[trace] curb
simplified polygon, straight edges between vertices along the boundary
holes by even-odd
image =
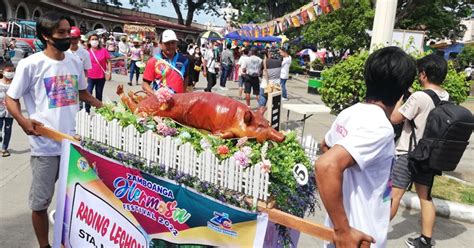
[[[468,205],[457,203],[436,198],[433,198],[433,202],[435,206],[436,211],[436,215],[444,217],[469,223],[474,223],[474,207]],[[421,210],[419,201],[418,196],[414,193],[410,192],[406,192],[403,197],[400,203],[404,208],[410,209]]]

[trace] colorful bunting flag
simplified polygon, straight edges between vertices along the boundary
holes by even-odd
[[[340,8],[341,7],[340,5],[340,1],[338,0],[330,0],[330,3],[333,9],[336,10]]]
[[[314,8],[316,15],[317,16],[321,15],[323,12],[321,6],[319,4],[315,4],[317,5],[314,5]]]
[[[307,9],[308,16],[310,20],[311,21],[315,21],[316,19],[316,15],[315,10],[312,5]]]
[[[301,17],[301,22],[303,25],[309,22],[309,17],[308,12],[305,8],[301,13],[300,15]]]
[[[328,13],[331,11],[331,8],[328,2],[328,0],[320,0],[320,3],[323,13],[327,14]]]
[[[299,19],[297,15],[293,16],[292,17],[292,23],[294,27],[299,27],[300,25]]]

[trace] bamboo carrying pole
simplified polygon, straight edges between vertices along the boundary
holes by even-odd
[[[313,223],[309,221],[293,215],[289,214],[277,209],[270,207],[268,207],[266,203],[259,201],[258,204],[258,210],[268,214],[269,220],[273,222],[293,229],[306,234],[313,236],[326,241],[333,242],[334,230],[319,224]],[[74,138],[74,137],[57,131],[43,126],[36,126],[35,128],[37,132],[43,136],[59,142],[65,139],[70,140],[74,142],[78,142],[78,139]],[[370,243],[364,241],[361,245],[362,248],[366,248],[370,247]]]

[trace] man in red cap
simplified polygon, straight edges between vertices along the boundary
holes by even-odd
[[[76,58],[80,60],[83,67],[84,72],[86,81],[87,81],[87,71],[92,68],[91,60],[89,54],[83,47],[79,46],[80,39],[81,37],[81,33],[79,28],[75,26],[71,26],[71,38],[70,49],[65,52],[67,52],[73,54]]]

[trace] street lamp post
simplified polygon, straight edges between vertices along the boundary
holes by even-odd
[[[372,36],[370,50],[373,51],[373,49],[380,45],[384,46],[391,45],[395,21],[396,12],[397,8],[397,0],[377,0],[376,5],[375,14],[372,32]]]

